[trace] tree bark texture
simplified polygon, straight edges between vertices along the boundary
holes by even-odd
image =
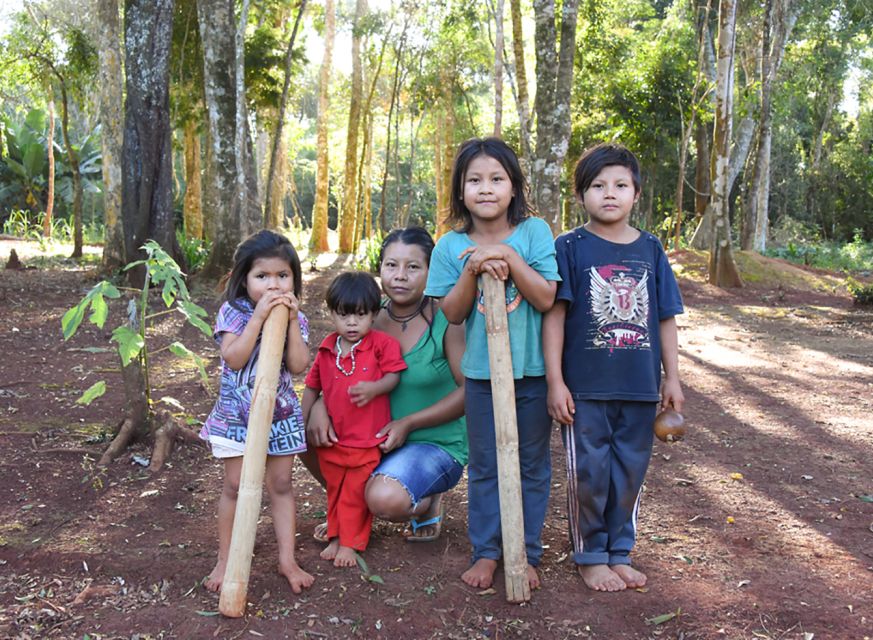
[[[104,218],[104,247],[101,267],[106,271],[113,271],[123,267],[125,254],[122,221],[122,167],[121,162],[123,146],[123,82],[121,36],[121,26],[118,0],[97,0],[97,11],[100,27],[98,49],[101,135]]]
[[[720,287],[743,286],[732,253],[728,201],[730,191],[729,176],[733,83],[733,70],[735,43],[736,0],[720,0],[719,19],[715,125],[713,137],[712,182],[713,187],[711,204],[713,229],[710,247],[709,272],[709,282]]]
[[[55,184],[54,134],[55,124],[55,116],[53,92],[53,88],[49,82],[48,109],[47,148],[48,174],[47,195],[45,213],[43,221],[43,235],[46,239],[51,237]]]
[[[203,227],[201,161],[201,151],[200,136],[197,130],[197,123],[193,120],[188,120],[185,125],[184,132],[185,186],[185,192],[183,206],[183,216],[185,233],[187,238],[203,239]]]
[[[554,49],[557,41],[555,0],[533,0],[536,27],[535,31],[537,91],[534,107],[536,122],[537,139],[531,174],[533,179],[533,200],[539,213],[549,224],[554,234],[561,232],[561,204],[560,181],[569,144],[571,130],[570,99],[573,74],[578,0],[565,0],[562,4],[559,49]]]
[[[203,50],[205,104],[207,113],[207,147],[202,206],[214,220],[212,225],[207,224],[206,232],[213,242],[212,251],[204,271],[207,277],[219,277],[230,269],[235,248],[247,229],[244,201],[241,197],[240,188],[245,192],[245,173],[242,161],[238,161],[237,155],[245,155],[251,144],[237,147],[237,77],[236,34],[237,28],[234,11],[234,3],[230,0],[197,0],[198,21]]]
[[[315,198],[312,215],[312,230],[310,238],[310,249],[315,253],[328,251],[329,168],[328,143],[329,92],[335,29],[335,16],[336,12],[334,0],[325,0],[325,49],[320,71],[319,86],[319,98],[317,120],[316,181]]]
[[[146,240],[153,239],[183,266],[184,262],[175,237],[172,191],[171,132],[169,113],[169,67],[173,20],[173,0],[127,0],[125,11],[126,89],[124,138],[122,152],[122,214],[125,242],[125,262],[145,257],[140,248]],[[131,270],[131,280],[139,285],[145,272],[141,268]]]

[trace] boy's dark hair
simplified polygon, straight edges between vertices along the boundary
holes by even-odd
[[[581,198],[592,182],[605,167],[617,165],[627,168],[631,173],[635,191],[638,195],[641,191],[641,174],[638,160],[632,152],[623,145],[614,143],[602,143],[586,149],[577,162],[574,172],[574,187],[576,195]]]
[[[427,230],[419,226],[407,226],[407,227],[392,230],[384,239],[381,245],[379,257],[379,262],[380,268],[382,263],[385,249],[392,244],[399,241],[404,244],[418,246],[425,255],[426,263],[429,267],[431,257],[435,244],[432,236]]]
[[[467,234],[472,228],[472,215],[463,203],[464,180],[467,169],[472,160],[482,155],[492,157],[500,163],[509,176],[515,194],[508,207],[508,218],[510,225],[514,227],[532,214],[532,209],[527,199],[528,193],[527,181],[523,173],[516,153],[502,139],[495,137],[469,139],[461,144],[454,161],[451,182],[451,211],[445,222]]]
[[[334,312],[343,315],[359,313],[376,313],[380,310],[381,296],[379,288],[374,277],[368,273],[359,271],[341,273],[330,283],[325,296],[325,301],[329,309]]]
[[[224,300],[231,302],[239,298],[248,297],[246,285],[246,278],[255,260],[259,258],[279,258],[286,261],[290,267],[293,279],[293,293],[299,300],[302,289],[302,277],[300,261],[295,249],[289,240],[285,236],[270,230],[264,229],[249,236],[238,245],[234,253],[232,270],[226,278],[226,285],[224,291]]]

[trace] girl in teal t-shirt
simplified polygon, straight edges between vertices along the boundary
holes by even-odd
[[[465,378],[465,403],[469,448],[468,483],[468,531],[473,548],[472,565],[462,576],[462,581],[475,588],[490,588],[501,552],[500,512],[498,499],[496,449],[483,298],[478,282],[480,276],[504,280],[515,386],[528,574],[531,589],[541,584],[535,568],[542,557],[541,532],[545,516],[551,482],[549,439],[552,424],[546,406],[547,392],[541,335],[542,315],[553,306],[558,276],[553,237],[546,222],[532,216],[526,197],[527,184],[514,151],[499,138],[471,139],[460,147],[452,173],[452,209],[448,220],[458,228],[440,239],[432,255],[426,294],[442,299],[441,308],[449,322],[459,324],[466,321],[466,348],[461,368]]]

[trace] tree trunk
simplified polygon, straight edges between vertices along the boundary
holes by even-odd
[[[537,143],[531,172],[534,186],[533,199],[539,213],[549,224],[554,234],[561,232],[561,205],[560,181],[563,171],[563,164],[569,147],[571,118],[570,105],[574,60],[578,0],[565,0],[562,4],[560,49],[556,51],[555,0],[533,0],[536,28],[535,32],[537,89],[534,111],[537,123]]]
[[[145,257],[140,248],[147,239],[153,239],[184,267],[184,260],[175,237],[172,190],[171,131],[169,112],[169,68],[173,20],[173,0],[127,0],[125,13],[126,83],[125,122],[122,155],[122,214],[125,242],[125,261],[130,262]],[[132,282],[141,285],[144,275],[144,267],[129,271]]]
[[[504,63],[503,59],[504,43],[504,0],[496,0],[496,8],[494,16],[496,25],[495,32],[494,90],[494,102],[495,116],[493,134],[495,136],[501,136],[502,130],[503,96],[503,69]]]
[[[53,91],[52,83],[49,83],[48,92],[48,114],[47,147],[48,173],[47,194],[45,213],[43,221],[43,235],[46,239],[51,237],[55,186],[54,132],[55,124],[55,117]]]
[[[521,0],[510,0],[510,6],[513,36],[513,48],[515,71],[517,82],[517,98],[516,102],[520,126],[522,159],[526,167],[530,167],[532,155],[530,111],[530,103],[528,91],[524,54],[523,37],[521,13]]]
[[[247,226],[244,220],[245,173],[243,162],[236,157],[245,155],[247,144],[237,148],[237,62],[235,37],[237,29],[233,3],[226,0],[197,0],[198,21],[203,51],[205,104],[207,113],[207,142],[206,165],[203,195],[203,208],[213,219],[213,225],[206,224],[207,237],[211,230],[212,250],[204,272],[204,276],[216,278],[228,272],[232,265],[233,253]]]
[[[351,94],[348,121],[342,209],[339,224],[340,230],[339,253],[354,253],[354,226],[357,219],[357,201],[358,137],[360,128],[362,89],[361,34],[362,22],[367,12],[367,0],[357,0],[352,31],[352,65]]]
[[[184,135],[184,144],[185,174],[186,186],[183,205],[183,216],[186,238],[203,239],[203,231],[202,190],[201,169],[201,151],[200,138],[195,120],[189,120],[185,122]]]
[[[80,258],[83,254],[82,209],[83,193],[81,175],[77,153],[73,148],[69,133],[69,104],[65,80],[62,74],[56,68],[52,67],[53,72],[58,81],[62,99],[62,109],[61,128],[68,161],[72,175],[73,199],[74,245],[71,258]]]
[[[104,218],[105,231],[102,267],[103,271],[116,271],[124,265],[124,237],[122,225],[122,167],[121,163],[123,143],[123,82],[121,36],[118,0],[98,0],[99,38],[98,45],[100,109]]]
[[[728,198],[730,193],[729,174],[733,84],[733,68],[735,45],[736,0],[720,0],[719,13],[718,54],[716,96],[716,113],[713,140],[712,182],[713,190],[711,203],[713,226],[709,264],[709,282],[720,287],[737,287],[743,285],[733,258],[728,207]]]
[[[306,0],[300,0],[297,16],[292,31],[286,53],[284,68],[284,79],[283,86],[271,149],[269,165],[264,191],[265,195],[264,216],[265,226],[279,228],[277,222],[280,218],[278,211],[280,207],[275,206],[277,194],[273,194],[273,184],[276,179],[277,165],[280,154],[280,149],[283,145],[283,129],[289,94],[293,57],[293,50],[299,26],[306,7]],[[284,195],[284,188],[279,191]]]
[[[328,128],[329,94],[332,57],[335,34],[335,7],[334,0],[325,0],[325,46],[319,81],[319,101],[317,118],[316,177],[315,198],[312,215],[312,229],[309,248],[315,253],[328,251],[329,168],[328,157]]]
[[[743,230],[742,247],[764,253],[766,248],[769,218],[770,158],[772,135],[772,116],[771,99],[773,86],[782,60],[787,42],[798,16],[799,7],[790,0],[767,0],[762,43],[761,92],[761,108],[758,127],[758,143],[754,164],[754,168]]]
[[[242,0],[234,38],[234,54],[235,79],[234,88],[235,108],[236,188],[235,193],[241,212],[242,236],[245,237],[259,230],[263,225],[263,215],[258,193],[258,173],[247,109],[245,91],[244,40],[248,20],[249,0]]]

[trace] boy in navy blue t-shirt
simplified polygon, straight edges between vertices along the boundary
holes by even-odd
[[[594,590],[613,591],[644,586],[647,576],[630,566],[629,555],[635,541],[637,508],[653,445],[653,423],[659,405],[681,411],[684,401],[678,374],[678,342],[675,315],[683,312],[681,297],[665,253],[657,237],[629,226],[630,213],[641,192],[639,164],[632,153],[620,145],[602,144],[585,151],[577,164],[574,177],[576,195],[589,218],[585,225],[556,238],[557,259],[560,276],[556,303],[544,318],[543,339],[550,415],[560,423],[567,452],[569,519],[575,561],[586,585]]]

